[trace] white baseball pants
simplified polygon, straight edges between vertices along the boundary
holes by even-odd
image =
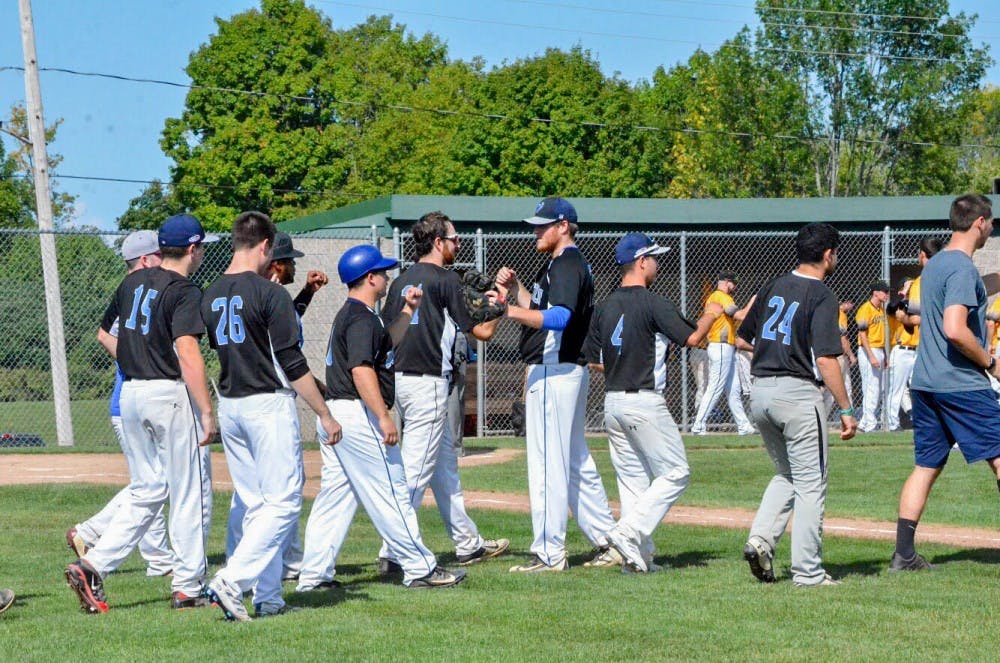
[[[234,491],[230,505],[230,510],[227,522],[226,551],[226,560],[230,558],[243,535],[243,524],[247,508],[236,492]],[[283,547],[282,554],[282,576],[300,572],[303,552],[301,541],[299,520],[296,520]]]
[[[565,556],[565,543],[568,515],[567,509],[572,512],[585,536],[597,547],[607,546],[606,534],[615,524],[608,505],[605,489],[584,437],[586,404],[589,376],[587,368],[574,364],[563,363],[554,365],[528,365],[525,405],[529,495],[534,536],[530,550],[549,566],[561,564]]]
[[[162,505],[146,532],[139,541],[138,546],[140,554],[147,564],[147,576],[160,576],[172,571],[176,559],[167,542],[166,524]],[[86,521],[75,525],[78,534],[89,548],[93,547],[109,526],[116,511],[128,502],[130,498],[129,486],[126,486],[119,491],[100,511]],[[111,424],[124,454],[128,454],[120,416],[111,416]]]
[[[707,420],[719,399],[726,393],[729,407],[739,432],[744,434],[752,432],[753,428],[744,411],[739,381],[735,373],[735,347],[727,343],[709,343],[707,351],[709,359],[709,381],[701,401],[691,431],[695,433],[702,433],[706,431]]]
[[[447,533],[454,543],[457,555],[474,554],[484,543],[475,524],[466,512],[458,470],[458,459],[448,418],[448,402],[449,378],[433,376],[410,376],[396,372],[396,408],[403,422],[402,428],[401,451],[411,506],[418,513],[427,487],[431,488]],[[379,556],[392,559],[387,545],[384,541]]]
[[[608,434],[612,461],[616,471],[621,505],[621,515],[616,527],[625,536],[635,541],[648,564],[652,560],[654,549],[652,533],[689,484],[690,472],[682,439],[679,430],[666,405],[663,395],[653,391],[630,392],[607,392],[605,399],[605,424]]]
[[[168,380],[129,380],[124,383],[121,394],[122,423],[131,480],[129,487],[130,502],[117,510],[102,537],[84,558],[102,577],[118,567],[137,545],[169,497],[168,533],[176,559],[171,589],[194,597],[201,593],[207,566],[205,553],[202,454],[199,448],[196,420],[189,396],[183,382]]]
[[[378,533],[388,545],[388,552],[403,568],[405,585],[432,572],[437,564],[435,557],[422,542],[416,515],[411,503],[401,453],[398,445],[384,446],[377,419],[360,400],[328,400],[327,404],[336,420],[341,424],[343,433],[341,441],[332,446],[324,444],[325,435],[321,427],[317,427],[323,461],[320,490],[315,500],[306,527],[304,556],[297,590],[307,589],[334,578],[336,559],[359,503],[363,506]]]
[[[873,367],[865,351],[858,352],[858,363],[861,376],[863,397],[862,404],[862,417],[859,423],[859,429],[863,432],[869,432],[875,430],[879,425],[878,415],[884,369],[883,368],[885,354],[883,348],[871,348],[879,363],[878,367]]]
[[[900,426],[899,413],[901,408],[908,411],[912,408],[909,398],[909,385],[916,359],[916,350],[897,345],[891,350],[889,364],[889,390],[887,406],[887,422],[889,430],[898,430]]]
[[[283,547],[301,511],[304,477],[299,422],[293,392],[276,392],[236,398],[219,397],[219,423],[227,461],[235,490],[246,507],[242,537],[226,564],[217,575],[244,592],[252,588],[254,592],[253,603],[279,607],[283,605],[281,585]]]

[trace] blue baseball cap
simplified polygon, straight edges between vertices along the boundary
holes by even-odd
[[[642,233],[629,233],[622,237],[616,246],[615,251],[615,259],[618,265],[624,265],[632,262],[643,256],[663,254],[670,250],[669,247],[660,246],[648,236]]]
[[[218,242],[219,236],[206,234],[200,222],[193,216],[186,214],[181,214],[170,217],[164,222],[159,231],[158,238],[160,246],[183,247],[200,243]]]
[[[565,220],[571,223],[578,223],[577,213],[573,205],[563,198],[559,197],[548,197],[539,202],[536,207],[534,216],[522,220],[525,222],[534,225],[547,225],[559,221]]]
[[[350,284],[371,272],[390,269],[399,265],[396,259],[383,256],[375,246],[368,244],[362,244],[348,249],[341,257],[338,262],[338,274],[342,283]]]

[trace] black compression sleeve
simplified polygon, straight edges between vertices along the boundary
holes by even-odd
[[[294,381],[309,373],[309,367],[306,359],[300,349],[296,346],[291,346],[275,353],[276,358],[289,381]]]

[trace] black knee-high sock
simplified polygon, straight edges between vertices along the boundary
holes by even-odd
[[[897,523],[896,552],[902,559],[912,559],[916,554],[914,540],[915,536],[915,532],[918,522],[913,520],[898,518]]]

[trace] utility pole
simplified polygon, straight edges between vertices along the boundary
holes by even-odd
[[[74,442],[70,403],[61,296],[53,222],[46,143],[32,13],[30,0],[19,0],[22,40],[25,68],[26,109],[33,159],[33,174],[46,305],[51,369],[58,446],[73,446]]]

